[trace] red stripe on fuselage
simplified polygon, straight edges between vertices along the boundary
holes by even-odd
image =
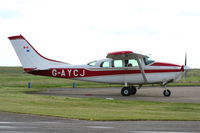
[[[24,68],[24,71],[27,72],[35,70],[35,68]]]
[[[165,66],[170,67],[168,66],[173,67],[182,67],[179,65],[168,63],[158,62],[155,62],[149,66]]]
[[[45,70],[26,71],[29,73],[37,75],[49,76],[53,77],[66,78],[77,78],[86,77],[101,76],[114,75],[131,74],[139,74],[142,72],[139,70],[107,70],[97,71],[89,70],[81,68],[57,68],[53,69]],[[146,74],[151,73],[160,73],[177,72],[181,72],[181,69],[167,69],[163,70],[159,69],[161,70],[144,70],[144,71]],[[25,68],[28,70],[31,70],[29,69]]]

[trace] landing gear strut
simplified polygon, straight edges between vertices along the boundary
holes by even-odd
[[[121,90],[121,95],[124,96],[128,96],[136,94],[137,90],[135,86],[130,86],[128,87],[123,87]]]

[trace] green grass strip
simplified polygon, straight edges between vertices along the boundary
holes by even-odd
[[[34,114],[38,115],[53,116],[68,118],[72,119],[93,120],[200,120],[200,104],[170,103],[156,102],[136,101],[111,100],[92,98],[73,98],[52,96],[48,96],[34,95],[24,94],[23,92],[28,90],[24,88],[4,87],[0,89],[0,111],[4,111],[22,113]],[[34,91],[33,90],[28,91]]]

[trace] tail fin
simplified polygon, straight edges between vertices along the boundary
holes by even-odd
[[[25,71],[36,70],[42,70],[51,68],[56,67],[62,67],[70,64],[54,60],[49,59],[45,57],[38,53],[26,39],[21,35],[18,36],[14,36],[8,37],[11,42],[14,49]]]

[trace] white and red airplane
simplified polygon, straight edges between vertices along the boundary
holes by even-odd
[[[19,36],[14,36],[8,37],[11,42],[22,65],[25,72],[36,75],[48,76],[52,77],[63,78],[69,78],[77,80],[89,81],[106,83],[123,84],[126,86],[122,88],[121,91],[122,96],[128,96],[136,94],[137,90],[143,86],[141,85],[148,84],[159,84],[165,88],[164,93],[163,91],[164,96],[170,96],[172,92],[165,87],[169,83],[178,81],[181,77],[181,73],[186,69],[183,64],[182,66],[174,64],[169,63],[155,62],[154,60],[150,60],[148,56],[140,54],[130,51],[124,51],[112,52],[107,54],[106,59],[98,60],[89,63],[85,65],[73,65],[66,63],[46,58],[37,52],[33,47],[22,35],[17,35]],[[138,85],[137,88],[132,85]]]

